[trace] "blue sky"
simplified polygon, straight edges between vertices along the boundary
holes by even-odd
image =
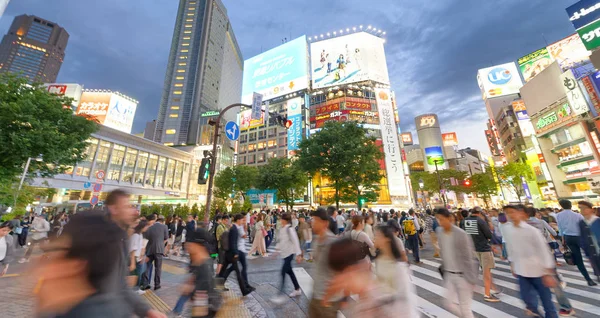
[[[387,32],[386,52],[390,78],[398,100],[403,131],[414,130],[414,116],[428,112],[438,113],[443,132],[457,131],[460,147],[473,147],[489,153],[483,132],[487,115],[476,80],[477,69],[511,61],[575,32],[564,9],[577,1],[573,0],[506,0],[500,1],[454,0],[376,0],[372,1],[340,0],[254,0],[250,1],[222,0],[225,4],[244,57],[248,58],[279,44],[283,38],[295,38],[304,34],[309,36],[359,25],[372,25]],[[0,22],[0,33],[5,34],[14,16],[22,14],[33,14],[55,22],[66,28],[70,35],[66,57],[57,81],[83,84],[87,88],[118,90],[140,101],[134,124],[133,132],[141,132],[146,122],[154,119],[157,115],[177,8],[178,0],[12,0]]]

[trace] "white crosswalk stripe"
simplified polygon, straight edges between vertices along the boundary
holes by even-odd
[[[488,303],[483,300],[483,282],[480,275],[480,283],[476,286],[471,310],[479,317],[523,317],[525,313],[525,306],[519,294],[519,287],[517,279],[511,275],[509,263],[496,258],[496,267],[493,271],[494,283],[505,290],[498,296],[502,302],[496,303]],[[417,288],[417,306],[423,317],[457,317],[445,308],[442,301],[446,291],[443,285],[443,281],[436,269],[441,265],[441,259],[426,260],[422,259],[423,264],[419,266],[415,265],[411,266],[413,282]],[[589,287],[575,266],[565,266],[559,269],[559,271],[568,285],[564,290],[573,308],[577,312],[576,317],[600,317],[600,306],[596,305],[600,302],[600,287]],[[299,267],[294,269],[301,287],[306,297],[310,298],[312,291],[313,280],[305,269]],[[341,311],[337,317],[344,317]],[[554,299],[557,310],[559,306]]]

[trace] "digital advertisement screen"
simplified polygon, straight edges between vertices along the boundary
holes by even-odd
[[[552,64],[553,60],[549,53],[547,48],[543,48],[518,59],[517,63],[518,63],[520,71],[523,77],[525,82],[527,82],[538,74],[551,64]]]
[[[519,93],[519,89],[523,86],[519,73],[515,64],[511,62],[506,64],[498,65],[478,70],[478,74],[477,77],[480,88],[485,98],[501,97],[502,96]]]
[[[302,36],[298,38],[244,61],[244,65],[242,91],[242,102],[248,104],[252,103],[252,96],[255,91],[263,95],[263,101],[267,100],[300,90],[308,88],[308,50],[306,36]]]
[[[369,34],[365,32],[360,32],[325,40],[311,43],[310,47],[311,53],[311,65],[312,85],[313,89],[322,88],[337,85],[372,80],[380,83],[389,84],[389,79],[384,48],[384,40],[374,35]]]
[[[559,65],[563,71],[589,62],[589,57],[591,53],[587,50],[578,34],[573,34],[573,35],[549,45],[547,48],[551,56],[554,60],[558,61]]]
[[[428,165],[433,166],[438,165],[438,167],[442,166],[445,162],[444,158],[443,153],[442,147],[438,146],[433,146],[435,147],[431,147],[425,148],[425,152],[426,160]]]

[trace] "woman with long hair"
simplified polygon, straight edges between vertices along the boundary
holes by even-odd
[[[378,257],[375,260],[375,274],[378,282],[385,285],[393,290],[405,309],[396,317],[418,317],[419,315],[416,308],[415,289],[411,281],[410,274],[409,265],[402,253],[397,243],[393,228],[386,225],[375,227],[375,240],[374,245],[379,251]]]
[[[267,233],[263,223],[264,216],[262,213],[258,215],[257,220],[255,224],[255,235],[251,250],[248,254],[250,258],[254,256],[253,254],[257,252],[263,257],[267,257],[268,255],[267,251],[264,237],[265,237]]]
[[[350,231],[348,236],[353,240],[364,243],[369,250],[367,257],[365,259],[369,259],[368,255],[375,256],[373,252],[375,248],[373,241],[372,241],[364,230],[365,226],[365,219],[361,216],[355,215],[357,216],[352,217],[352,230]]]

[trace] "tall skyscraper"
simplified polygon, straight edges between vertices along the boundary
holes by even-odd
[[[0,44],[0,71],[5,72],[20,73],[31,81],[36,82],[51,83],[56,82],[57,77],[65,56],[65,50],[68,42],[69,36],[65,29],[54,23],[35,16],[25,15],[16,16],[8,32],[3,38]]]
[[[243,59],[230,23],[226,9],[220,0],[180,0],[166,74],[154,140],[169,145],[206,145],[212,143],[213,127],[207,124],[210,117],[201,115],[209,111],[216,111],[241,100]],[[227,119],[235,119],[235,111],[230,111]]]

